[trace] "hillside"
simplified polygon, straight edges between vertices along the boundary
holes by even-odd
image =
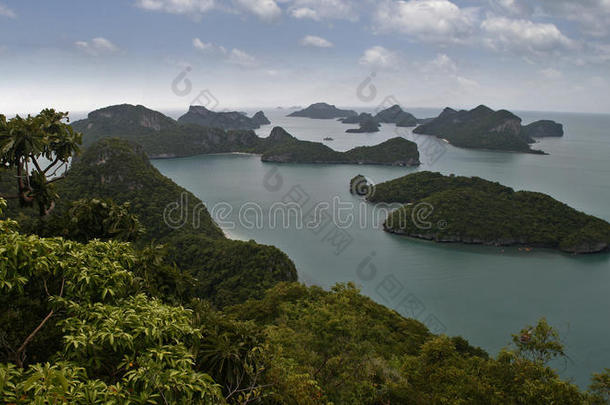
[[[530,144],[534,141],[522,131],[521,118],[505,110],[495,111],[482,105],[470,111],[463,110],[457,111],[447,108],[436,118],[415,128],[414,133],[435,136],[445,139],[455,146],[467,148],[534,153],[540,154],[544,152],[530,149]]]
[[[297,281],[297,274],[294,264],[285,254],[275,247],[226,239],[219,227],[215,224],[201,200],[163,175],[151,164],[140,146],[115,138],[106,138],[91,146],[74,162],[65,179],[57,183],[57,189],[60,199],[52,215],[39,223],[34,210],[21,210],[15,206],[8,212],[13,217],[22,218],[25,231],[49,233],[47,224],[62,216],[68,209],[72,201],[85,198],[109,198],[119,204],[130,202],[130,213],[135,214],[146,231],[136,243],[140,247],[148,246],[152,242],[166,245],[165,259],[168,264],[175,263],[183,272],[180,277],[186,280],[193,279],[184,286],[183,296],[204,297],[219,306],[234,304],[259,295],[279,281]],[[10,176],[6,172],[0,178],[0,193],[3,187],[14,187],[8,180]],[[166,218],[171,222],[166,222],[165,214],[167,207],[174,207]]]
[[[252,130],[237,130],[225,131],[219,128],[212,128],[191,124],[181,124],[157,111],[151,110],[143,106],[136,106],[124,104],[103,108],[89,113],[88,118],[73,123],[71,127],[84,134],[83,142],[84,146],[88,146],[103,138],[112,137],[122,138],[141,145],[145,153],[151,158],[166,158],[190,156],[200,154],[217,153],[241,151],[254,146],[260,141]]]
[[[372,164],[387,165],[410,166],[419,164],[419,154],[416,144],[403,138],[394,138],[378,145],[367,147],[358,147],[345,152],[338,152],[321,143],[298,140],[280,127],[276,127],[260,147],[253,152],[262,153],[262,161],[266,162],[289,163],[317,163],[340,164]]]
[[[384,224],[385,230],[392,233],[441,242],[453,242],[502,246],[518,245],[553,248],[570,253],[596,253],[606,251],[610,248],[610,224],[598,218],[584,214],[542,193],[519,191],[483,179],[457,176],[444,176],[437,173],[421,172],[377,185],[368,200],[376,202],[395,202],[407,204],[391,213]],[[422,206],[427,210],[425,218],[420,218]]]
[[[106,138],[89,147],[73,164],[66,179],[58,183],[58,192],[61,197],[61,204],[86,197],[112,198],[117,203],[130,202],[133,212],[139,217],[146,230],[146,240],[162,240],[175,233],[197,233],[213,238],[224,238],[222,232],[212,220],[207,210],[198,198],[163,175],[150,163],[141,146],[116,138]],[[181,229],[174,230],[165,224],[163,215],[166,206],[172,203],[181,201],[181,195],[188,204],[182,217],[189,218]],[[192,219],[196,212],[201,220],[199,226],[194,227]]]

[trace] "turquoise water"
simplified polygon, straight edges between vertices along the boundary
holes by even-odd
[[[464,336],[473,344],[495,353],[510,342],[510,335],[543,316],[560,330],[570,360],[554,364],[564,376],[583,386],[589,383],[590,374],[610,366],[610,255],[574,256],[541,249],[530,251],[476,246],[444,245],[398,237],[382,232],[372,206],[349,194],[348,181],[359,172],[377,183],[420,170],[428,170],[487,178],[518,189],[541,191],[585,212],[610,220],[610,132],[610,116],[573,114],[520,112],[525,122],[546,118],[562,122],[567,130],[564,139],[544,139],[534,147],[550,152],[549,156],[464,150],[403,130],[398,134],[414,140],[421,146],[424,164],[418,168],[339,165],[287,165],[263,164],[257,156],[239,155],[217,155],[153,161],[160,171],[202,199],[229,236],[278,246],[295,261],[302,281],[327,287],[337,282],[355,281],[372,299],[425,323],[435,332]],[[345,134],[349,126],[333,121],[283,117],[287,111],[266,112],[273,124],[258,131],[261,136],[267,136],[273,125],[280,125],[298,138],[319,141],[329,136],[335,139],[325,143],[338,150],[346,150],[354,146],[376,144],[397,135],[395,125],[383,125],[381,132],[374,134]],[[299,229],[296,222],[270,224],[270,210],[276,202],[298,200],[305,213],[318,202],[332,202],[336,199],[342,204],[354,204],[347,212],[352,214],[355,222],[345,230],[331,224],[323,229]],[[259,207],[263,216],[262,224],[255,224],[252,207]],[[435,116],[438,110],[414,110],[416,116]]]

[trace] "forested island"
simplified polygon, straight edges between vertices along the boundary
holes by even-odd
[[[178,122],[182,124],[196,124],[204,127],[219,128],[226,130],[251,130],[258,129],[263,125],[268,125],[270,122],[262,111],[258,111],[253,117],[249,117],[243,113],[237,112],[218,112],[212,111],[203,106],[190,106],[189,111],[178,119]]]
[[[338,109],[335,105],[331,105],[326,103],[321,102],[319,103],[315,103],[304,109],[296,111],[288,115],[288,117],[302,117],[316,119],[331,119],[347,117],[359,115],[355,111],[351,110]]]
[[[354,148],[346,152],[338,152],[321,143],[298,140],[280,127],[276,127],[260,146],[251,151],[262,154],[261,158],[263,162],[290,163],[316,163],[339,164],[361,164],[407,166],[416,166],[420,164],[417,144],[400,137],[394,138],[374,146],[363,146]]]
[[[416,127],[419,121],[411,114],[402,110],[402,108],[398,105],[394,105],[386,109],[380,111],[375,115],[368,113],[362,113],[358,115],[351,115],[345,118],[341,118],[340,121],[345,124],[359,124],[359,128],[348,129],[346,133],[370,133],[379,132],[380,123],[394,124],[398,127]]]
[[[555,136],[563,136],[563,129],[561,125],[550,121],[538,121],[527,126],[523,127],[521,118],[506,110],[495,111],[484,105],[481,105],[470,111],[464,110],[457,111],[446,107],[439,116],[415,128],[414,133],[435,136],[446,140],[453,145],[457,147],[543,154],[543,151],[531,149],[530,144],[535,142],[534,137]]]
[[[580,254],[605,252],[610,249],[610,224],[603,220],[580,212],[542,193],[526,191],[515,191],[511,188],[478,177],[446,176],[439,173],[420,172],[375,185],[373,192],[368,189],[363,176],[359,175],[352,180],[351,189],[356,185],[369,202],[401,203],[406,205],[390,213],[384,224],[384,229],[391,233],[440,242],[509,246],[516,245],[559,249],[564,252]],[[429,210],[423,219],[418,220],[418,210],[424,206]]]

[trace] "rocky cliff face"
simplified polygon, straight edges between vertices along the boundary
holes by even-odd
[[[252,121],[256,124],[260,126],[266,125],[270,125],[271,123],[267,117],[265,115],[263,111],[259,111],[252,117]]]

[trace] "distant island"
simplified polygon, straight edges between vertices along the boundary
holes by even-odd
[[[220,128],[205,127],[195,124],[180,123],[161,113],[147,108],[141,105],[122,104],[103,108],[89,113],[87,118],[79,121],[73,122],[72,126],[75,130],[84,134],[83,144],[86,148],[101,139],[111,137],[118,137],[141,145],[148,158],[169,158],[190,156],[199,154],[220,153],[243,151],[258,145],[260,140],[252,130],[232,130],[226,131]]]
[[[292,113],[287,116],[290,117],[303,117],[315,119],[332,119],[344,117],[348,117],[358,115],[355,111],[351,110],[346,110],[338,109],[336,106],[325,103],[315,103],[306,108]]]
[[[388,108],[377,113],[375,117],[378,122],[383,123],[391,123],[395,124],[399,127],[413,127],[417,126],[418,122],[417,118],[411,114],[402,110],[402,108],[398,105],[393,105],[392,107]]]
[[[362,113],[358,115],[352,115],[338,120],[345,124],[359,124],[359,128],[353,128],[346,131],[348,133],[370,133],[379,132],[379,128],[381,123],[395,124],[398,127],[416,127],[420,121],[410,113],[403,111],[399,105],[395,105],[379,112],[374,116],[369,113]]]
[[[226,130],[244,130],[257,129],[264,125],[271,124],[262,111],[257,112],[252,118],[248,117],[245,113],[239,112],[218,112],[212,111],[203,106],[190,106],[189,111],[178,119],[178,122],[182,124],[195,124],[206,127],[219,128]]]
[[[563,136],[563,130],[561,125],[550,121],[539,121],[523,127],[521,118],[506,110],[495,111],[484,105],[481,105],[470,111],[463,110],[457,111],[446,107],[439,116],[419,126],[413,132],[417,134],[432,135],[446,140],[453,145],[457,147],[544,154],[542,151],[531,149],[530,144],[534,143],[534,137],[543,136]]]
[[[532,247],[554,248],[565,252],[579,254],[604,252],[610,250],[610,224],[603,220],[580,212],[544,194],[530,191],[516,191],[503,185],[476,177],[446,176],[439,173],[419,172],[376,185],[370,194],[364,176],[356,176],[349,186],[353,191],[356,183],[369,202],[380,203],[400,203],[405,205],[390,213],[384,224],[384,229],[391,233],[439,242],[507,246],[518,245]],[[424,207],[428,210],[421,218],[418,211]]]
[[[346,133],[370,133],[379,132],[380,123],[371,114],[363,113],[358,116],[354,116],[346,118],[341,122],[346,123],[351,123],[355,120],[354,117],[358,120],[354,123],[359,123],[359,128],[353,128],[346,130]]]
[[[416,144],[405,139],[395,138],[375,146],[355,148],[347,152],[335,151],[321,143],[298,140],[280,127],[274,128],[268,138],[260,138],[251,130],[223,130],[219,128],[212,128],[190,123],[180,123],[158,112],[145,107],[124,104],[105,108],[91,112],[86,119],[72,123],[74,129],[83,133],[84,146],[88,146],[104,138],[117,137],[139,144],[149,158],[170,158],[183,157],[201,154],[238,152],[260,154],[262,160],[267,162],[302,163],[342,163],[391,165],[408,166],[419,165],[419,154]]]
[[[316,163],[339,164],[360,164],[406,166],[416,166],[420,164],[417,144],[400,137],[394,138],[377,145],[357,147],[346,152],[338,152],[321,143],[298,140],[280,127],[275,127],[268,138],[263,139],[263,143],[256,148],[252,149],[252,152],[262,154],[261,160],[265,162],[288,163]]]
[[[524,134],[528,137],[532,138],[553,137],[562,137],[564,134],[563,125],[550,120],[541,120],[532,123],[528,125],[522,127]]]

